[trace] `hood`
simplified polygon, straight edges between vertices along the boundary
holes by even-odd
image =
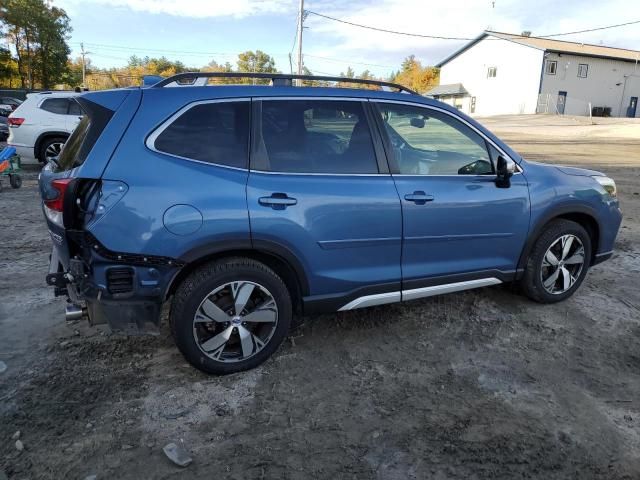
[[[579,176],[606,176],[601,172],[587,169],[571,167],[560,166],[555,167],[562,172],[568,175]]]

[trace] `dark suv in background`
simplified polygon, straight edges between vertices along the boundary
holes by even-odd
[[[272,85],[203,86],[211,77],[248,74],[179,74],[149,87],[87,93],[76,98],[85,115],[62,151],[41,173],[40,184],[44,211],[54,245],[48,282],[70,300],[69,317],[87,316],[92,324],[108,323],[113,330],[129,333],[156,332],[163,302],[171,300],[170,324],[176,343],[189,362],[207,372],[222,374],[251,368],[265,361],[285,338],[294,314],[341,311],[516,281],[528,297],[545,304],[562,300],[576,292],[590,267],[610,257],[621,219],[614,180],[594,171],[527,162],[477,122],[449,106],[386,82],[318,77],[304,79],[365,83],[374,89],[292,87],[292,75],[251,75],[261,81],[271,79]]]

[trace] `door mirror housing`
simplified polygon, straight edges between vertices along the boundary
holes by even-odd
[[[424,128],[425,124],[425,119],[421,118],[413,117],[410,120],[410,125],[416,128]]]
[[[515,173],[516,169],[516,165],[514,161],[506,158],[500,155],[497,160],[497,167],[496,186],[499,188],[509,188],[511,185],[510,177]]]

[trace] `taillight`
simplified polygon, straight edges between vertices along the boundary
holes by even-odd
[[[18,126],[22,125],[25,120],[24,118],[16,117],[8,117],[8,122],[9,126],[16,127],[20,127]]]
[[[73,179],[69,178],[65,179],[55,179],[51,182],[51,186],[59,193],[54,199],[48,200],[43,200],[46,207],[57,212],[63,212],[64,199],[65,193],[69,185]]]

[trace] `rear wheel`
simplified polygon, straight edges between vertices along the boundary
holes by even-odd
[[[554,303],[565,299],[572,295],[579,287],[586,276],[590,264],[591,252],[591,240],[589,235],[582,226],[572,221],[560,219],[552,222],[547,226],[536,242],[530,254],[521,284],[526,295],[536,301],[543,303]]]
[[[11,188],[17,189],[21,187],[22,185],[22,179],[20,175],[16,174],[10,174],[9,176]]]
[[[58,157],[66,141],[66,137],[51,137],[44,140],[40,146],[38,154],[38,158],[41,163],[46,164],[53,159]]]
[[[214,374],[228,374],[256,367],[272,355],[287,335],[291,323],[292,311],[291,297],[283,281],[272,270],[262,263],[246,258],[230,258],[208,264],[195,271],[180,285],[173,299],[170,318],[172,334],[178,347],[188,361],[199,370]]]

